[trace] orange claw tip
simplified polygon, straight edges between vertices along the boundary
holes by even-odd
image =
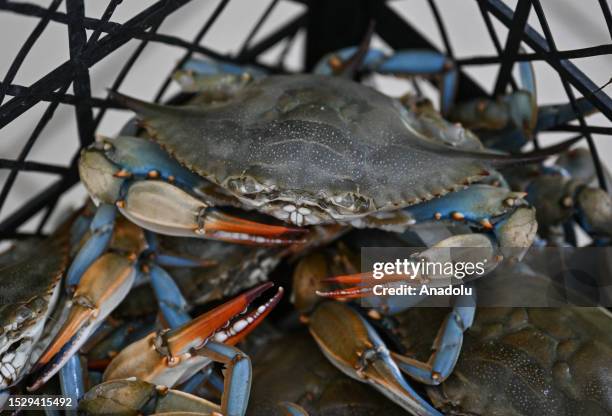
[[[264,304],[258,307],[244,316],[234,321],[231,326],[226,329],[223,329],[215,333],[212,339],[218,342],[222,342],[233,346],[243,339],[258,326],[280,301],[283,295],[284,291],[283,287],[279,287],[275,295]]]
[[[347,284],[362,284],[364,283],[370,285],[374,284],[377,280],[374,276],[373,272],[368,272],[364,273],[359,273],[347,275],[342,275],[330,277],[321,280],[326,283]],[[394,282],[398,282],[403,281],[411,277],[410,275],[396,274],[385,274],[384,281],[385,283]]]
[[[363,283],[371,279],[372,279],[373,275],[370,271],[369,273],[360,273],[345,275],[334,276],[322,279],[322,281],[327,283],[348,284],[354,284]]]
[[[76,305],[71,311],[66,321],[52,342],[41,356],[36,364],[35,369],[39,369],[50,361],[75,335],[92,315],[93,314],[93,310]]]
[[[204,228],[204,232],[224,231],[230,233],[239,233],[260,236],[280,236],[286,234],[299,233],[303,233],[308,230],[280,225],[273,225],[251,221],[223,213],[217,210],[209,212],[205,219]]]
[[[191,321],[171,331],[167,335],[168,344],[172,352],[182,351],[186,347],[194,342],[200,341],[202,344],[221,328],[227,325],[236,316],[245,310],[251,302],[265,291],[273,286],[273,283],[267,282],[245,292],[219,306],[197,317]]]

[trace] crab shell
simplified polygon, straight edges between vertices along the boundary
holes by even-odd
[[[497,415],[501,416],[540,415],[607,415],[612,412],[612,314],[604,308],[568,306],[559,307],[481,307],[477,309],[473,326],[466,332],[461,353],[454,371],[447,380],[438,386],[426,386],[427,393],[435,407],[450,415]],[[518,263],[494,276],[489,276],[478,288],[478,296],[491,298],[496,294],[517,291],[525,305],[540,305],[544,293],[551,293],[551,278],[536,272],[524,263],[530,261],[529,257],[522,263]],[[419,359],[427,359],[431,351],[431,340],[435,338],[437,329],[447,314],[448,310],[437,308],[413,308],[394,316],[400,326],[396,334],[404,349]]]
[[[419,133],[412,125],[414,118],[398,101],[361,84],[343,79],[312,75],[292,75],[288,76],[272,76],[251,83],[226,101],[207,105],[174,107],[149,104],[122,96],[116,97],[138,113],[150,135],[180,163],[199,175],[229,191],[247,208],[253,208],[298,225],[352,221],[378,213],[396,210],[463,188],[487,175],[488,162],[486,154],[475,154],[453,149]]]
[[[39,345],[47,320],[59,299],[61,277],[68,264],[68,250],[66,239],[57,237],[46,240],[31,240],[20,242],[18,247],[11,252],[3,254],[0,269],[0,390],[15,384],[27,373],[42,351],[45,345]]]

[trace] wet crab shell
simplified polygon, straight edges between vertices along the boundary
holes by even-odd
[[[199,175],[230,191],[245,205],[300,225],[327,222],[349,221],[384,211],[396,210],[462,188],[486,175],[487,160],[442,145],[418,133],[411,125],[412,117],[398,101],[360,84],[343,79],[310,75],[273,76],[253,82],[227,101],[203,106],[170,107],[148,104],[122,96],[117,97],[138,113],[152,137],[178,161]]]
[[[19,242],[16,249],[1,255],[0,264],[0,390],[15,384],[25,375],[45,347],[39,344],[48,319],[59,298],[61,277],[68,264],[68,248],[66,238],[57,237],[49,240],[28,240]],[[34,262],[31,256],[37,256]]]

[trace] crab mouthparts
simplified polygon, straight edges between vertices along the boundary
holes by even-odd
[[[282,297],[284,291],[282,287],[278,288],[277,293],[264,304],[250,312],[246,312],[249,305],[264,292],[273,286],[273,283],[269,282],[260,285],[240,295],[210,311],[201,315],[193,320],[167,334],[168,345],[174,356],[197,344],[196,349],[211,340],[233,345],[240,341],[258,325],[271,311],[278,303]]]

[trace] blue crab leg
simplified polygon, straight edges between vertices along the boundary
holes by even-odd
[[[79,245],[82,241],[84,236],[90,231],[90,226],[92,222],[95,215],[97,209],[93,203],[87,203],[84,208],[81,209],[79,213],[70,227],[70,247],[75,247]]]
[[[81,364],[81,359],[79,355],[75,354],[67,360],[66,364],[62,368],[59,373],[60,379],[60,383],[62,394],[72,399],[74,404],[79,402],[79,401],[85,393],[84,370]]]
[[[399,284],[410,285],[417,288],[424,284],[433,287],[452,285],[451,275],[435,272],[428,274],[420,271],[413,275],[399,274],[385,275],[384,280],[375,280],[371,272],[337,276],[325,279],[326,283],[349,284],[351,287],[331,290],[316,290],[317,295],[334,299],[354,299],[367,298],[368,304],[388,311],[392,313],[397,313],[413,306],[423,297],[419,296],[376,296],[375,288],[395,287]],[[472,279],[483,276],[497,267],[503,257],[496,255],[498,251],[489,237],[480,233],[469,233],[450,236],[434,244],[426,250],[413,254],[410,258],[417,262],[423,260],[430,262],[457,262],[472,261],[477,257],[483,264],[483,271],[476,276],[460,276],[460,278]],[[451,258],[448,249],[461,249],[454,252]]]
[[[284,401],[286,402],[280,402],[276,404],[283,409],[286,413],[287,416],[309,416],[309,413],[301,406],[295,403]]]
[[[320,349],[333,365],[348,376],[365,383],[369,384],[394,402],[413,414],[421,416],[442,416],[439,412],[416,392],[404,378],[381,338],[370,324],[354,310],[348,306],[339,302],[326,302],[319,305],[309,320],[309,329]]]
[[[558,126],[561,126],[569,122],[577,119],[577,114],[570,102],[564,104],[540,106],[535,131],[545,131]],[[597,110],[588,98],[583,97],[576,100],[576,106],[580,114],[587,116],[596,113]]]
[[[393,352],[391,354],[401,370],[417,381],[430,385],[437,385],[446,380],[453,370],[460,354],[463,341],[463,334],[473,323],[476,309],[474,305],[474,294],[470,296],[459,296],[454,299],[455,305],[443,323],[432,347],[433,352],[429,360],[425,363],[403,355]]]
[[[165,320],[170,328],[176,328],[188,322],[193,318],[187,313],[188,305],[180,290],[170,275],[162,268],[154,264],[147,265],[149,275],[151,278],[151,284],[154,290],[161,311]]]
[[[465,221],[481,227],[486,230],[494,229],[493,220],[513,210],[515,206],[522,204],[526,193],[518,192],[513,192],[503,188],[486,185],[472,185],[466,189],[448,194],[404,209],[417,223],[434,220],[442,220]]]
[[[405,76],[441,76],[440,95],[440,111],[444,116],[448,113],[454,102],[458,83],[458,73],[452,61],[446,56],[438,52],[427,50],[407,50],[403,51],[397,51],[388,58],[382,61],[376,66],[371,68],[371,70],[378,73]]]
[[[182,69],[186,71],[192,71],[200,75],[221,75],[226,74],[241,75],[247,72],[254,76],[261,76],[266,75],[266,71],[254,66],[246,65],[238,65],[233,63],[216,60],[192,58],[187,61],[183,66]]]
[[[165,254],[159,254],[155,256],[155,262],[161,266],[172,267],[184,267],[188,268],[207,267],[213,266],[216,262],[214,260],[210,260],[194,258],[190,258]]]
[[[201,351],[215,361],[226,365],[226,371],[221,408],[224,409],[224,413],[231,416],[236,415],[244,415],[246,412],[252,378],[252,370],[250,360],[245,354],[235,347],[214,341],[209,341]]]
[[[156,297],[158,305],[169,328],[173,329],[185,324],[193,319],[188,313],[188,303],[173,279],[170,274],[157,264],[158,255],[155,263],[150,262],[143,267],[146,271],[144,272],[150,276],[150,281]],[[158,247],[155,236],[152,233],[146,232],[147,241],[151,250],[156,251]],[[175,259],[180,260],[180,258]]]
[[[97,209],[93,219],[89,226],[91,235],[87,241],[82,246],[68,269],[66,277],[66,285],[69,287],[75,287],[79,282],[82,276],[95,260],[99,258],[106,250],[112,236],[116,214],[116,210],[114,206],[107,204],[101,204]]]
[[[158,242],[157,236],[153,233],[145,229],[145,237],[150,251],[151,251],[154,258],[154,262],[160,266],[175,267],[197,268],[198,267],[208,267],[216,264],[215,260],[201,259],[196,257],[192,258],[161,253]]]
[[[206,388],[211,394],[221,394],[224,390],[224,379],[210,366],[203,369],[192,377],[180,387],[180,390],[188,393],[192,393],[205,382],[207,383]]]
[[[534,71],[532,63],[529,61],[519,61],[518,64],[521,83],[521,89],[525,90],[534,96],[537,96],[536,89],[535,71]]]
[[[330,53],[326,55],[318,62],[313,70],[314,73],[320,75],[329,75],[327,76],[337,75],[338,69],[345,62],[354,56],[358,51],[358,47],[355,46],[342,49],[336,52]],[[375,67],[385,58],[385,54],[382,50],[371,48],[367,50],[367,51],[363,59],[362,66],[364,68],[371,68]]]
[[[372,71],[385,74],[416,76],[427,76],[440,75],[442,81],[440,86],[441,96],[440,110],[443,115],[447,115],[454,102],[458,83],[458,73],[452,61],[446,56],[438,52],[427,50],[406,50],[396,52],[377,66],[372,68]]]
[[[386,56],[384,52],[376,49],[370,49],[365,52],[361,68],[365,71],[403,76],[440,76],[442,81],[440,86],[441,94],[441,113],[447,115],[454,101],[458,84],[458,73],[452,61],[441,53],[429,50],[409,50],[397,51],[390,56]],[[325,75],[337,75],[344,62],[348,61],[359,52],[358,47],[351,47],[326,55],[315,67],[315,73]]]
[[[172,278],[164,269],[155,264],[150,264],[148,267],[148,273],[151,278],[151,284],[153,288],[161,311],[165,321],[170,329],[175,329],[187,323],[192,320],[191,316],[187,313],[188,303]],[[182,386],[181,390],[187,392],[191,392],[206,380],[215,376],[210,367],[205,367],[204,369],[193,376]],[[149,245],[149,249],[156,251],[158,248],[156,236],[149,232],[145,233]],[[223,391],[223,383],[221,380],[220,391]],[[158,255],[156,261],[160,260]]]

